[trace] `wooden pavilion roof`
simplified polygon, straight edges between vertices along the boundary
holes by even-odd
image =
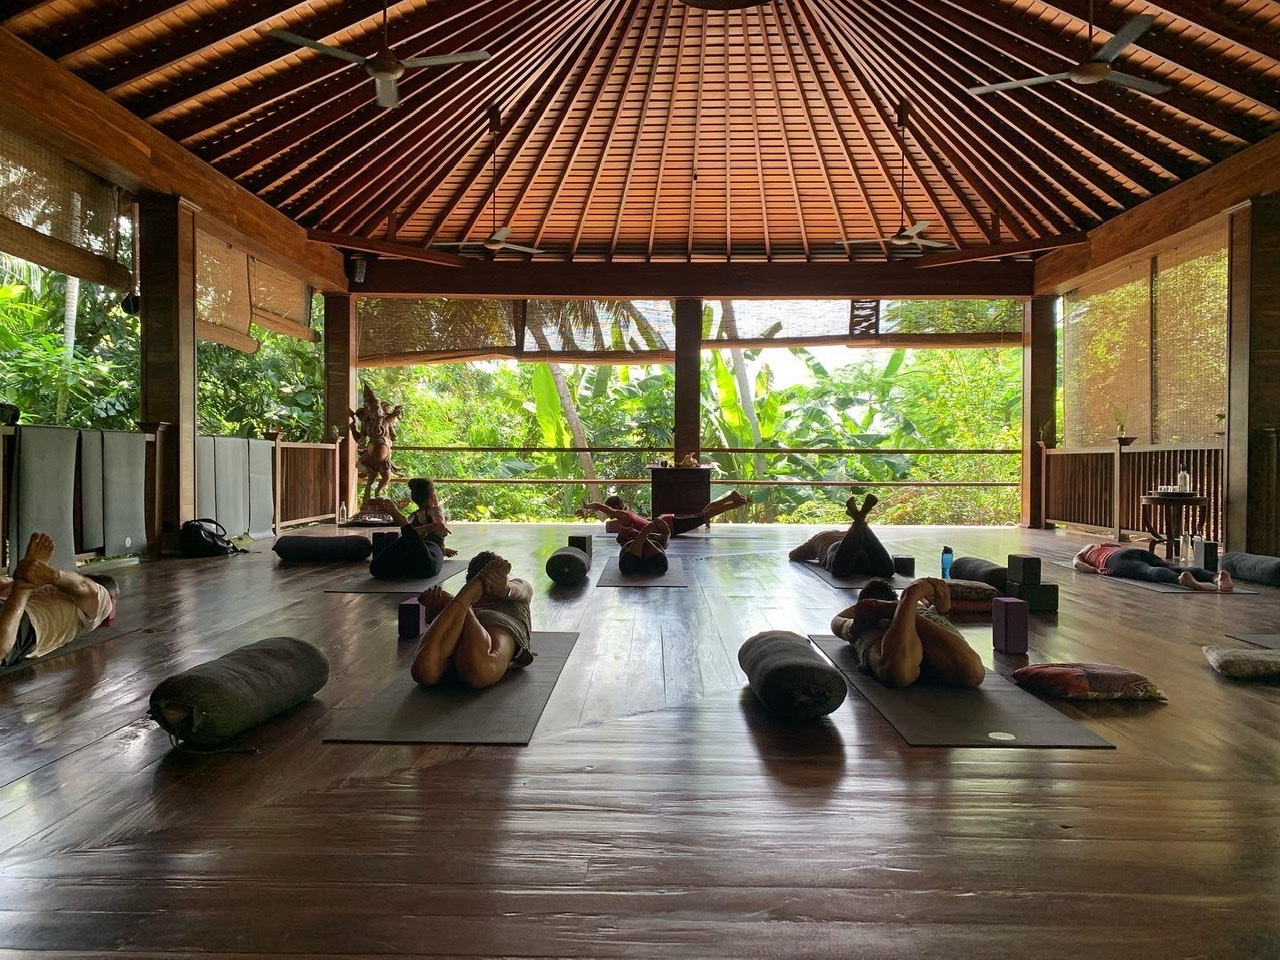
[[[670,0],[399,0],[386,9],[390,45],[399,59],[484,49],[488,61],[409,70],[399,82],[400,106],[383,109],[363,67],[267,35],[279,29],[372,56],[382,34],[383,0],[20,0],[6,5],[6,29],[322,239],[353,247],[387,241],[414,247],[471,241],[463,255],[565,262],[843,262],[1023,254],[1061,244],[1272,134],[1280,120],[1280,0],[1096,0],[1090,48],[1090,0],[778,0],[727,12]],[[968,87],[1069,70],[1141,13],[1155,20],[1113,66],[1170,88],[1156,96],[1111,83],[1058,82],[978,96]],[[879,241],[918,221],[930,221],[918,234],[960,253]],[[487,251],[479,243],[497,226],[510,227],[509,241],[541,252]]]

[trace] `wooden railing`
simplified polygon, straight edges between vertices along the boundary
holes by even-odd
[[[274,528],[277,533],[284,528],[311,522],[337,519],[339,505],[339,451],[341,441],[333,443],[313,443],[282,441],[278,433],[267,435],[274,443],[275,517]]]

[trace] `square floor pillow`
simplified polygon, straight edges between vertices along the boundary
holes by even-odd
[[[1000,591],[990,584],[974,580],[956,579],[947,580],[949,593],[952,601],[977,602],[986,602],[989,606],[991,601],[1000,595]]]
[[[1280,680],[1280,650],[1262,649],[1247,649],[1223,646],[1206,646],[1202,648],[1205,657],[1216,672],[1231,679],[1250,680]]]
[[[1068,699],[1099,700],[1168,700],[1163,691],[1145,676],[1119,666],[1090,663],[1058,663],[1029,665],[1015,670],[1011,676],[1015,683],[1037,694]]]

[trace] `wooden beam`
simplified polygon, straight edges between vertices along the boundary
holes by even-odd
[[[131,282],[130,271],[123,265],[62,240],[50,236],[6,218],[0,216],[0,250],[39,264],[46,268],[117,290],[128,290]]]
[[[249,239],[269,255],[261,257],[323,290],[347,288],[340,255],[328,247],[310,242],[299,226],[128,111],[6,31],[0,30],[0,123],[43,144],[73,162],[131,191],[179,196]]]
[[[696,458],[700,453],[701,427],[700,354],[703,301],[695,298],[676,299],[674,315],[675,335],[673,436],[674,456],[677,464],[691,453]]]
[[[307,232],[308,238],[316,242],[328,244],[334,247],[374,253],[386,256],[444,266],[462,267],[474,262],[458,255],[395,242],[313,229]]]
[[[1083,230],[1059,236],[966,249],[944,253],[926,255],[913,263],[916,268],[927,268],[972,262],[1084,244],[1088,241],[1087,234]]]
[[[198,339],[218,343],[251,355],[257,353],[261,345],[259,341],[246,334],[215,324],[199,320],[195,320],[195,334]]]
[[[355,443],[349,432],[350,415],[356,406],[358,334],[354,297],[327,293],[324,298],[325,340],[325,398],[324,409],[326,440],[339,440],[338,500],[346,505],[349,512],[353,509],[356,489],[356,454]]]
[[[1274,134],[1259,143],[1249,147],[1088,232],[1088,242],[1071,249],[1050,253],[1035,262],[1035,294],[1062,293],[1087,273],[1135,254],[1153,244],[1211,218],[1252,197],[1280,191],[1280,134]]]
[[[321,336],[319,332],[304,324],[259,308],[254,308],[252,316],[252,322],[271,331],[287,335],[308,342],[320,342]]]
[[[1055,315],[1056,297],[1036,297],[1024,304],[1022,428],[1021,524],[1031,528],[1043,528],[1045,518],[1042,459],[1038,442],[1043,439],[1050,447],[1056,443],[1055,401],[1056,393],[1056,344]]]
[[[1019,298],[1031,295],[1033,266],[1030,262],[984,262],[919,271],[906,262],[885,264],[776,262],[692,263],[618,263],[486,262],[466,270],[449,270],[421,264],[380,260],[369,264],[365,284],[353,285],[354,294],[385,296],[439,296],[572,299],[583,298],[679,298],[683,297],[780,299],[909,298]]]

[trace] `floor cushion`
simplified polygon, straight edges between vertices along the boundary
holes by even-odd
[[[1219,560],[1219,568],[1226,571],[1234,578],[1257,583],[1280,586],[1280,557],[1257,555],[1236,551],[1228,551]]]
[[[811,720],[830,714],[844,702],[848,688],[844,676],[815,649],[807,638],[788,631],[765,631],[751,637],[739,648],[738,659],[753,692],[770,712],[790,720]]]
[[[1001,594],[999,589],[987,583],[974,580],[962,579],[949,579],[947,583],[950,597],[953,602],[985,602],[989,608],[991,601]]]
[[[1246,680],[1280,680],[1280,650],[1262,649],[1244,649],[1236,647],[1218,646],[1204,646],[1202,650],[1206,658],[1215,671],[1228,678]]]
[[[1029,665],[1015,670],[1011,676],[1014,682],[1035,693],[1067,699],[1102,700],[1130,699],[1135,700],[1168,700],[1163,691],[1143,675],[1119,666],[1091,663],[1057,663]]]
[[[272,549],[281,560],[295,562],[357,561],[367,559],[372,551],[372,542],[362,535],[336,536],[330,537],[295,535],[278,537]]]

